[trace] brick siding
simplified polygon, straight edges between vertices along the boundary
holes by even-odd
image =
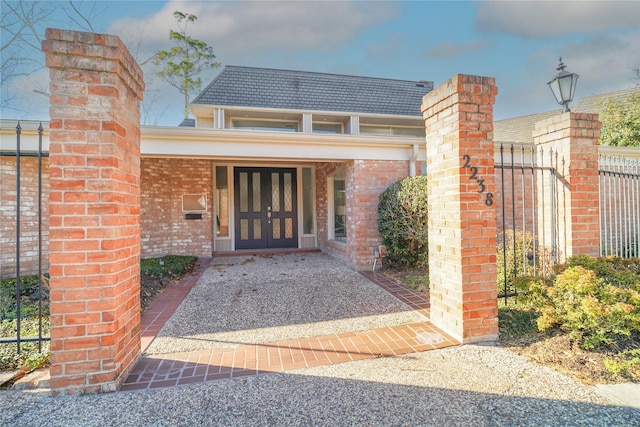
[[[141,232],[142,258],[170,255],[188,255],[210,257],[212,253],[213,212],[212,171],[213,166],[211,160],[163,159],[150,158],[141,160]],[[207,199],[207,211],[202,213],[202,219],[187,220],[182,208],[182,194],[205,194]]]

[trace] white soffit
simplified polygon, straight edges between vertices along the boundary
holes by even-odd
[[[410,160],[413,145],[425,145],[424,139],[417,137],[394,137],[364,136],[343,134],[333,135],[306,133],[265,132],[245,130],[143,127],[141,139],[141,155],[148,157],[203,157],[246,158],[314,160]],[[425,150],[420,150],[419,160],[425,160]]]

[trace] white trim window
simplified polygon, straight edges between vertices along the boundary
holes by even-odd
[[[258,119],[252,119],[248,118],[246,119],[232,119],[231,124],[233,129],[239,129],[259,131],[270,131],[293,132],[299,132],[299,121],[293,121]]]
[[[363,135],[397,136],[400,137],[425,137],[425,127],[409,127],[381,125],[361,124],[360,127],[360,134]]]
[[[329,239],[340,242],[346,243],[347,238],[346,203],[346,184],[344,171],[342,170],[333,175],[328,178],[328,205],[329,213],[328,217],[329,229]]]
[[[335,122],[313,122],[312,127],[312,132],[322,134],[344,134],[344,127],[343,123]]]

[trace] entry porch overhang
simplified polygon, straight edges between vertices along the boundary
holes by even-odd
[[[351,135],[347,134],[333,135],[296,132],[278,132],[225,129],[162,127],[142,127],[141,144],[141,153],[143,157],[187,157],[241,159],[253,158],[263,160],[301,160],[328,161],[351,160],[403,160],[424,161],[426,157],[426,150],[416,148],[425,145],[424,137],[392,137]]]

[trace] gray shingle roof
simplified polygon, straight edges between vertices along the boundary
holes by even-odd
[[[561,108],[555,110],[514,118],[496,121],[494,123],[494,141],[509,143],[513,142],[520,143],[533,143],[533,138],[532,133],[535,127],[536,122],[561,113]],[[617,91],[583,97],[576,105],[571,107],[571,112],[584,113],[600,113],[604,102],[609,99],[616,101],[620,101],[625,99],[633,93],[640,93],[640,87],[634,87]]]
[[[195,119],[189,118],[184,118],[180,124],[179,123],[179,127],[195,127]]]
[[[560,109],[524,116],[501,120],[494,122],[494,141],[508,143],[516,142],[521,143],[533,143],[533,138],[532,133],[535,127],[536,122],[561,113],[561,109]]]
[[[225,66],[218,76],[193,100],[193,104],[209,104],[214,105],[314,111],[333,111],[337,112],[421,116],[420,108],[423,96],[433,89],[433,82],[400,80],[298,71],[235,66]]]
[[[616,102],[622,101],[626,99],[631,95],[635,93],[640,94],[640,87],[636,86],[631,88],[595,95],[588,96],[581,98],[577,105],[570,110],[576,112],[600,113],[602,109],[604,101],[609,100]]]

